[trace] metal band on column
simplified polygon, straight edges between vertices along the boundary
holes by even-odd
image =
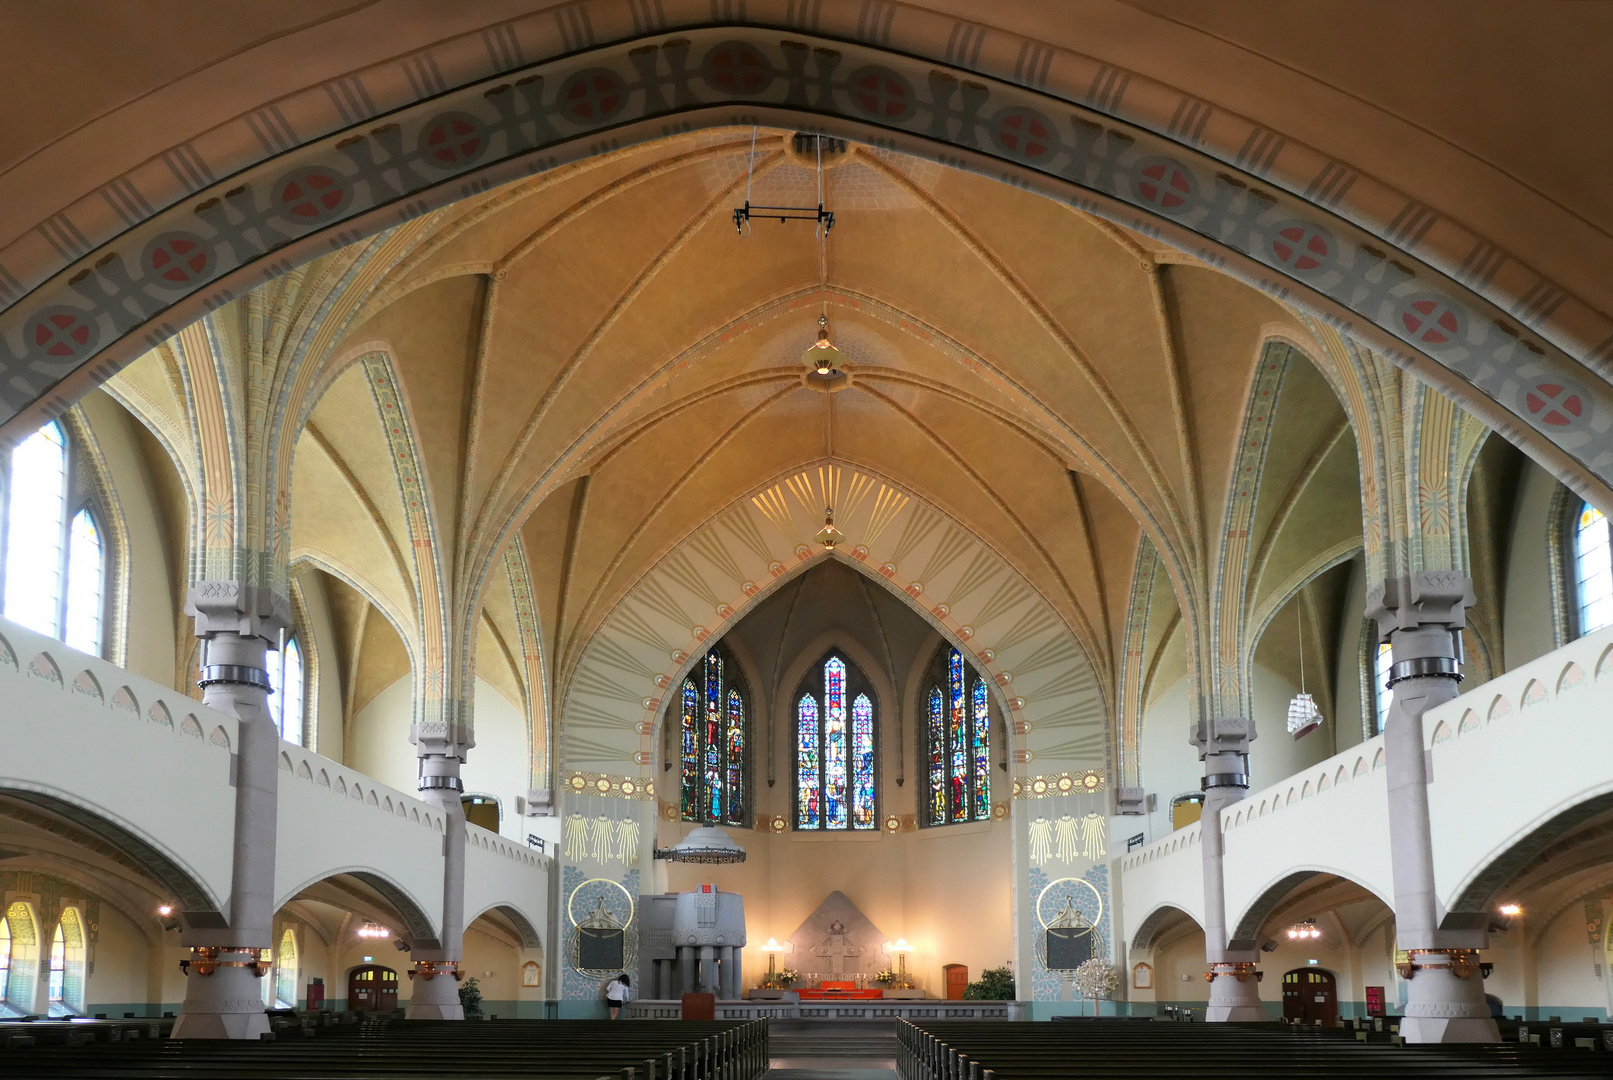
[[[1448,656],[1424,656],[1394,663],[1389,670],[1387,686],[1392,687],[1397,683],[1410,678],[1437,677],[1461,682],[1465,676],[1460,672],[1457,658]]]
[[[252,686],[269,692],[273,690],[268,673],[262,669],[238,665],[207,665],[202,668],[196,685],[201,688],[216,684],[226,684]]]

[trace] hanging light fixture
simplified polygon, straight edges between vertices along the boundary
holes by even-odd
[[[1323,719],[1311,695],[1305,692],[1304,658],[1303,651],[1303,626],[1300,603],[1296,602],[1296,617],[1299,647],[1301,686],[1301,692],[1292,699],[1287,712],[1287,729],[1294,739],[1299,739],[1320,727]]]
[[[385,939],[391,936],[390,930],[370,920],[366,920],[364,924],[356,931],[357,937],[368,939]]]
[[[824,528],[816,535],[815,541],[827,549],[832,550],[844,539],[844,535],[834,524],[832,507],[826,507],[825,513],[826,517]]]
[[[842,358],[842,354],[830,339],[827,315],[822,313],[819,320],[819,328],[816,341],[803,353],[803,361],[820,376],[830,375],[838,366]]]
[[[1314,919],[1306,919],[1301,922],[1289,927],[1287,931],[1288,938],[1292,940],[1310,940],[1319,939],[1322,935],[1322,931],[1316,925]]]
[[[746,860],[746,852],[740,848],[724,829],[712,826],[702,826],[694,829],[679,843],[670,848],[655,848],[652,855],[656,859],[684,863],[715,864],[742,862]]]

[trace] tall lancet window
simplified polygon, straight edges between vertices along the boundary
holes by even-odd
[[[1613,558],[1610,554],[1609,520],[1589,503],[1580,503],[1571,523],[1575,622],[1575,636],[1582,636],[1613,623]]]
[[[991,819],[990,734],[989,693],[984,679],[967,664],[960,651],[944,643],[931,664],[922,698],[924,717],[924,758],[926,765],[925,824],[936,825]]]
[[[833,829],[874,830],[877,821],[875,773],[875,704],[872,691],[858,669],[838,653],[831,653],[808,673],[796,695],[796,829]]]
[[[295,637],[286,638],[284,651],[278,658],[272,655],[268,658],[271,689],[268,698],[269,710],[279,729],[281,738],[297,745],[302,745],[304,740],[306,694],[304,666],[301,646]]]
[[[711,824],[744,826],[748,815],[747,753],[748,747],[747,707],[742,679],[731,657],[720,645],[709,652],[684,681],[680,695],[682,788],[682,819]]]
[[[63,424],[53,420],[17,445],[0,471],[0,520],[1,576],[0,609],[5,617],[66,642],[70,647],[95,655],[102,653],[106,555],[102,532],[85,499],[74,495],[73,449]]]

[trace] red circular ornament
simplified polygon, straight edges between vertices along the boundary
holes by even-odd
[[[454,112],[440,115],[428,121],[419,134],[417,148],[421,159],[435,167],[447,169],[460,168],[473,163],[485,152],[488,143],[482,121],[469,113]]]
[[[703,79],[711,89],[721,94],[752,96],[765,92],[774,80],[774,68],[765,55],[747,42],[727,41],[714,46],[703,58],[701,70]]]
[[[281,178],[274,187],[275,198],[280,211],[290,219],[305,224],[321,223],[337,216],[345,209],[351,197],[351,187],[345,178],[326,168],[311,167],[294,171]]]
[[[613,118],[623,108],[626,98],[626,90],[620,77],[610,69],[596,68],[577,73],[566,80],[559,92],[559,103],[573,120],[585,124],[597,124]]]
[[[209,277],[213,259],[211,250],[201,238],[189,233],[171,232],[157,237],[148,244],[142,255],[142,264],[147,276],[169,285],[188,285]]]

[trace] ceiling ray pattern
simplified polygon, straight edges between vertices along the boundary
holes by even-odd
[[[1019,766],[1035,760],[1037,769],[1105,768],[1108,758],[1105,694],[1084,651],[1060,616],[998,552],[936,506],[869,470],[829,461],[788,474],[714,516],[646,571],[593,634],[570,679],[559,724],[560,750],[566,770],[643,773],[652,760],[654,727],[666,693],[701,654],[756,601],[808,565],[829,557],[851,559],[908,601],[963,649],[992,680],[1012,722]],[[815,540],[829,505],[845,538],[831,557]]]

